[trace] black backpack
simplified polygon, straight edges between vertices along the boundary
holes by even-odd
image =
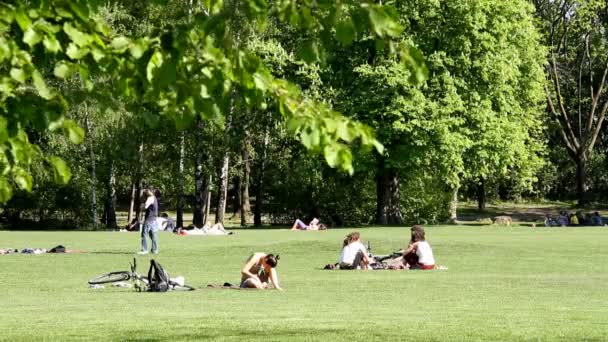
[[[169,275],[162,267],[159,263],[152,259],[150,262],[150,267],[148,273],[148,277],[149,291],[156,292],[166,292],[169,288],[169,279],[170,279]]]

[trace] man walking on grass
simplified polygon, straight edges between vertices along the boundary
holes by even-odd
[[[141,233],[141,251],[137,254],[143,255],[148,253],[147,238],[149,236],[152,242],[152,247],[151,251],[154,255],[158,253],[157,238],[157,233],[159,229],[157,221],[158,213],[158,202],[152,191],[149,189],[145,189],[143,193],[146,197],[145,208],[145,219]]]

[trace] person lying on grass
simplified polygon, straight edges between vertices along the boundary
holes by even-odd
[[[435,268],[435,261],[432,249],[428,242],[425,239],[425,232],[422,226],[418,225],[414,225],[411,229],[411,239],[407,249],[403,253],[404,262],[407,263],[406,267],[409,266],[409,269],[415,269],[430,270]]]
[[[351,233],[345,238],[339,260],[339,269],[368,269],[371,262],[366,248],[360,240],[360,234],[356,232]]]
[[[301,219],[296,219],[291,229],[292,230],[326,230],[327,228],[325,225],[320,223],[319,219],[315,218],[313,218],[307,226]]]
[[[242,277],[241,281],[240,288],[267,289],[270,282],[275,289],[282,290],[279,284],[276,268],[279,259],[279,255],[268,254],[261,252],[256,252],[248,258],[242,268],[241,273]]]
[[[186,228],[177,228],[176,234],[181,235],[189,236],[198,235],[232,235],[233,233],[226,230],[222,223],[219,222],[211,226],[205,224],[202,228],[198,228],[192,224]]]

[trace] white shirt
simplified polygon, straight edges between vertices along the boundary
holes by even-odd
[[[146,198],[145,206],[143,207],[147,208],[154,203],[155,198],[154,196],[150,196]]]
[[[341,253],[339,261],[341,263],[352,264],[356,255],[359,251],[361,251],[365,254],[367,253],[366,248],[360,241],[356,241],[344,247]]]
[[[435,261],[432,250],[428,242],[424,241],[419,241],[418,244],[416,251],[416,255],[417,255],[419,259],[418,262],[423,265],[435,265]]]

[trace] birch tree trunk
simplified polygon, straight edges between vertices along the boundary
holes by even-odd
[[[265,129],[264,138],[262,149],[259,160],[259,169],[257,177],[256,186],[256,194],[254,212],[254,226],[258,227],[262,226],[262,220],[263,196],[264,181],[266,164],[270,133],[270,126],[271,125],[267,124]]]
[[[177,200],[176,223],[176,227],[183,227],[184,225],[183,219],[184,203],[184,162],[185,136],[184,132],[181,132],[179,140],[179,150],[178,173],[178,187]]]
[[[203,140],[203,122],[199,119],[197,126],[196,137],[196,146],[195,169],[195,175],[194,179],[195,183],[195,201],[193,215],[193,224],[197,227],[203,227],[204,223],[204,209],[206,198],[204,192],[203,154],[202,148]]]
[[[117,228],[116,209],[116,190],[115,185],[116,181],[114,160],[110,161],[109,175],[107,187],[108,191],[107,197],[106,214],[106,224],[108,228]]]
[[[88,139],[90,142],[89,149],[90,153],[91,171],[91,209],[93,229],[97,229],[97,200],[96,187],[97,181],[95,156],[94,145],[94,139]],[[89,113],[87,104],[85,102],[85,114],[86,116],[85,121],[87,133],[87,136],[92,137],[92,126],[89,117]]]

